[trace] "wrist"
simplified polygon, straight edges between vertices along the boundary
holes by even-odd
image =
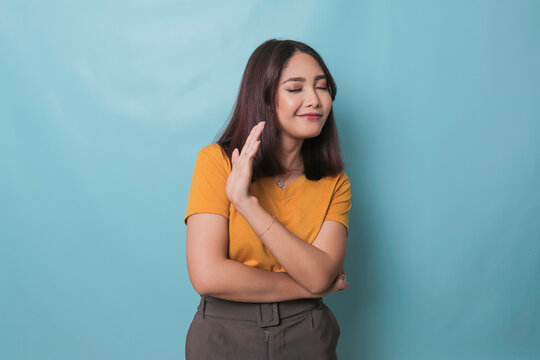
[[[242,215],[254,208],[258,203],[258,199],[254,196],[250,195],[250,196],[240,202],[235,203],[233,204],[237,211]]]

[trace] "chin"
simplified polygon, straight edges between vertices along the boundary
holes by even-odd
[[[313,122],[311,123],[295,124],[294,128],[290,128],[290,131],[285,131],[291,137],[299,139],[304,139],[317,137],[321,132],[324,126],[324,122]]]
[[[320,128],[315,131],[307,131],[302,133],[300,137],[305,139],[317,137],[321,132],[322,128]]]

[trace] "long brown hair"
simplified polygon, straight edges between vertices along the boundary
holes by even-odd
[[[252,128],[261,121],[266,121],[265,128],[260,137],[261,142],[253,161],[252,182],[261,177],[268,177],[283,174],[286,170],[278,156],[279,136],[276,108],[276,95],[283,67],[292,55],[298,52],[306,53],[314,58],[319,64],[326,76],[328,89],[333,102],[336,96],[337,88],[335,82],[324,62],[318,53],[308,45],[298,41],[269,39],[256,48],[249,59],[244,72],[232,115],[226,128],[216,142],[220,145],[230,159],[235,148],[241,151]],[[313,138],[304,139],[301,151],[304,167],[305,176],[310,180],[319,180],[322,176],[337,175],[342,171],[344,166],[341,156],[337,130],[332,109],[319,135]]]

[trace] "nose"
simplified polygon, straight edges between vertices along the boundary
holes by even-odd
[[[320,101],[319,96],[314,88],[310,90],[305,92],[306,94],[306,103],[308,106],[312,106],[316,108],[320,105]]]

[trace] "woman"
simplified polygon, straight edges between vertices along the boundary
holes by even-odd
[[[189,329],[186,341],[186,359],[335,359],[340,330],[332,311],[322,302],[322,296],[348,288],[343,267],[348,229],[348,213],[351,207],[349,179],[343,170],[332,106],[337,87],[321,57],[308,45],[297,41],[272,39],[261,44],[248,60],[231,120],[218,141],[201,149],[196,160],[184,222],[187,226],[187,267],[193,287],[201,296],[201,302]]]

